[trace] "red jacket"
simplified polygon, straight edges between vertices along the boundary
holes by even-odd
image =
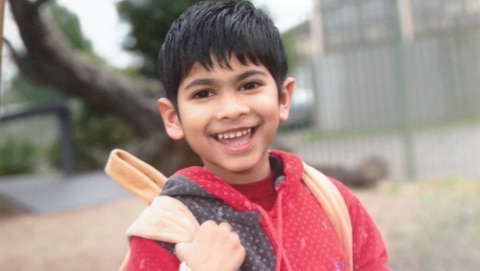
[[[275,151],[271,153],[271,168],[279,175],[276,179],[277,198],[272,210],[268,211],[253,203],[225,182],[200,167],[191,167],[179,171],[168,180],[161,194],[174,197],[183,202],[192,212],[200,224],[205,220],[212,219],[218,222],[227,220],[239,235],[247,254],[241,270],[262,270],[292,271],[323,270],[342,271],[346,270],[346,256],[322,208],[301,180],[303,169],[302,161],[294,155],[282,152]],[[352,225],[354,271],[371,271],[390,270],[384,266],[388,260],[385,246],[379,232],[371,218],[354,194],[338,181],[331,179],[339,190],[348,207]],[[173,253],[173,245],[133,236],[130,242],[130,254],[127,270],[147,270],[178,271],[179,262]]]

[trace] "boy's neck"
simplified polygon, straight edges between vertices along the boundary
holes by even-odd
[[[274,175],[273,170],[270,175],[266,179],[259,180],[253,183],[245,184],[238,184],[231,186],[247,198],[254,203],[259,205],[266,210],[270,210],[273,206],[275,202],[277,193],[274,184]]]
[[[270,176],[272,171],[270,166],[269,157],[268,153],[265,159],[260,163],[253,168],[243,172],[230,172],[222,168],[213,168],[203,167],[208,171],[219,177],[229,184],[232,185],[237,185],[254,183],[264,179]]]

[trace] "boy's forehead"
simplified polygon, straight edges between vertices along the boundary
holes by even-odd
[[[255,64],[255,63],[248,59],[245,59],[245,63],[243,63],[235,56],[231,56],[223,60],[219,60],[215,57],[211,57],[211,65],[203,64],[197,61],[193,63],[190,69],[186,75],[185,73],[184,79],[188,77],[194,76],[198,74],[204,74],[213,73],[214,71],[225,70],[232,71],[239,67],[251,67],[253,66],[259,68],[267,68],[260,63]]]

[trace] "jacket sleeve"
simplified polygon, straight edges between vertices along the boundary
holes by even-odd
[[[177,271],[179,264],[177,258],[155,240],[160,240],[167,243],[174,244],[181,242],[188,242],[193,239],[199,226],[197,221],[194,216],[185,205],[178,200],[167,196],[158,196],[153,199],[150,205],[145,208],[137,219],[130,226],[127,231],[130,247],[129,255],[126,259],[126,270],[153,270],[166,271],[173,270]]]
[[[348,188],[338,181],[332,180],[335,184],[344,198],[350,213],[352,228],[353,256],[353,266],[354,271],[386,271],[391,270],[385,266],[388,261],[388,256],[386,247],[380,232],[368,212],[358,199]]]
[[[152,240],[134,236],[130,241],[130,249],[128,261],[126,268],[127,271],[147,270],[170,271],[179,271],[179,263],[178,259],[164,248],[157,242]]]

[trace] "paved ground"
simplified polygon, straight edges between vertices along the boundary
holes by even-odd
[[[93,172],[67,177],[60,174],[55,174],[39,176],[28,176],[5,177],[0,178],[0,198],[14,204],[18,207],[27,211],[41,214],[73,210],[80,208],[96,205],[117,199],[127,197],[127,193],[113,182],[102,172]]]

